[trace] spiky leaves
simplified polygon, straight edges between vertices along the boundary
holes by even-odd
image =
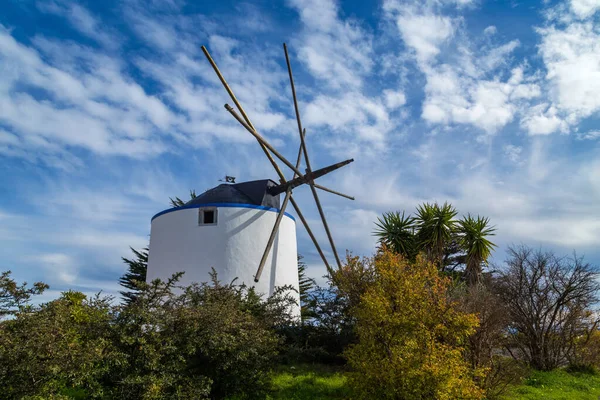
[[[429,260],[437,265],[441,270],[444,254],[444,249],[451,241],[456,230],[456,222],[454,218],[457,214],[456,209],[450,204],[446,202],[441,206],[436,203],[425,203],[417,207],[417,214],[414,219],[416,228],[418,229],[417,240],[420,248],[424,250]]]
[[[376,228],[373,234],[379,238],[379,242],[388,248],[410,260],[414,260],[418,252],[417,242],[415,232],[414,218],[410,216],[405,216],[404,210],[401,214],[398,212],[392,212],[384,213],[382,217],[375,223]]]
[[[458,222],[461,246],[466,250],[466,261],[465,278],[470,285],[473,285],[480,281],[482,270],[482,264],[486,263],[496,245],[489,240],[487,237],[495,235],[495,228],[489,225],[489,218],[479,216],[473,217],[469,214]]]
[[[457,210],[450,204],[446,202],[442,205],[435,203],[423,203],[417,207],[415,216],[408,216],[403,212],[392,212],[384,213],[382,217],[377,219],[375,233],[380,244],[414,262],[418,253],[423,253],[429,262],[434,263],[440,271],[452,274],[457,265],[465,265],[464,277],[471,284],[478,282],[481,276],[482,266],[487,260],[496,246],[489,240],[489,236],[494,235],[495,228],[489,226],[489,219],[485,217],[473,217],[469,214],[460,220],[456,220]]]
[[[178,197],[173,198],[169,198],[170,202],[170,204],[174,207],[180,207],[186,204],[186,202]],[[190,190],[190,199],[193,199],[197,197],[195,190]]]

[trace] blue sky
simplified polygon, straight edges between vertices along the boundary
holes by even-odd
[[[495,262],[502,261],[507,244],[522,243],[582,254],[600,264],[600,146],[600,45],[600,0],[541,1],[425,0],[235,2],[135,1],[7,0],[0,17],[0,270],[11,269],[19,280],[44,280],[52,286],[49,297],[67,288],[115,293],[129,245],[138,248],[147,245],[151,216],[167,207],[169,196],[186,196],[190,188],[201,192],[216,185],[225,174],[237,176],[238,181],[276,177],[255,141],[222,107],[229,100],[199,48],[206,44],[259,131],[292,160],[299,144],[281,44],[288,42],[313,165],[318,168],[353,156],[355,163],[322,179],[322,184],[356,196],[354,202],[323,193],[321,198],[339,249],[367,255],[374,250],[373,222],[383,211],[408,209],[423,201],[450,201],[463,213],[487,215],[497,228]],[[316,278],[325,272],[304,230],[298,226],[299,248]],[[294,191],[323,245],[326,241],[307,187]]]

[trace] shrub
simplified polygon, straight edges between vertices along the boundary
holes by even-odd
[[[581,372],[594,373],[600,368],[600,332],[597,327],[597,323],[592,325],[588,332],[584,332],[574,340],[574,350],[572,355],[569,360],[569,370]]]
[[[600,288],[598,269],[577,257],[569,258],[557,257],[551,252],[535,251],[525,246],[510,249],[506,267],[501,273],[494,287],[498,295],[507,307],[509,318],[507,349],[518,359],[522,359],[535,369],[544,370],[551,370],[565,364],[572,357],[576,340],[588,331],[595,322],[591,317],[590,309],[597,301]]]
[[[367,287],[373,280],[373,271],[366,262],[358,257],[347,254],[346,263],[329,278],[328,287],[314,289],[304,294],[303,321],[302,325],[287,327],[284,333],[286,344],[282,359],[285,362],[316,362],[330,364],[342,364],[346,362],[342,353],[348,345],[356,342],[356,335],[354,331],[355,318],[349,311],[360,299]]]
[[[222,399],[236,394],[239,398],[256,398],[262,395],[268,384],[268,374],[273,365],[279,343],[273,327],[290,321],[284,312],[289,308],[289,299],[282,291],[263,302],[252,290],[232,284],[224,285],[217,280],[215,275],[211,284],[192,285],[184,289],[183,294],[175,294],[173,290],[175,279],[165,283],[156,281],[140,290],[136,299],[122,309],[117,319],[116,339],[120,350],[125,354],[127,361],[113,379],[121,398],[160,398],[169,397]]]
[[[456,299],[460,310],[467,313],[475,314],[478,318],[479,324],[475,331],[468,339],[466,357],[473,369],[478,369],[486,372],[477,377],[476,383],[484,389],[487,399],[499,398],[511,385],[519,382],[526,372],[523,364],[510,357],[500,354],[500,349],[504,347],[505,329],[509,322],[508,312],[500,298],[489,289],[493,284],[493,279],[488,275],[484,281],[470,286],[460,283],[452,287],[452,297]]]
[[[350,382],[359,398],[372,399],[421,399],[425,398],[448,399],[478,399],[483,397],[483,392],[473,381],[474,372],[463,358],[466,342],[477,326],[477,319],[475,315],[459,312],[453,303],[449,301],[448,291],[449,281],[439,275],[436,266],[418,257],[416,263],[410,263],[397,255],[383,249],[374,259],[363,261],[369,263],[368,268],[374,271],[374,280],[366,289],[357,306],[351,310],[357,322],[358,343],[350,347],[345,353],[353,372],[350,377]]]
[[[262,397],[268,384],[268,374],[273,365],[280,341],[274,330],[290,323],[291,298],[284,287],[267,299],[261,299],[253,290],[232,284],[223,285],[213,276],[212,282],[180,288],[176,286],[179,274],[166,282],[155,281],[150,284],[141,283],[135,297],[126,304],[114,306],[109,298],[89,297],[77,292],[66,292],[58,299],[37,307],[21,307],[11,320],[0,322],[0,385],[3,399],[74,398],[165,399],[169,398],[192,399],[257,398]]]
[[[65,293],[58,299],[37,307],[28,308],[15,314],[16,318],[0,323],[0,382],[3,398],[12,399],[23,398],[28,396],[44,398],[59,398],[75,388],[82,394],[79,398],[96,398],[104,396],[103,379],[108,370],[119,361],[119,356],[110,340],[111,320],[110,298],[87,298],[82,293],[69,291]]]

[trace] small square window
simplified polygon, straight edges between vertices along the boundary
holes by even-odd
[[[205,210],[203,216],[203,222],[206,224],[211,224],[215,223],[215,217],[214,210]]]
[[[217,223],[217,212],[216,208],[211,208],[207,209],[200,209],[199,212],[199,225],[216,225]]]

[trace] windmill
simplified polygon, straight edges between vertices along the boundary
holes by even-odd
[[[295,165],[287,159],[258,132],[206,48],[202,45],[202,50],[237,109],[225,103],[225,108],[256,140],[277,174],[279,182],[268,180],[223,184],[209,190],[182,206],[166,210],[153,217],[149,251],[148,279],[169,277],[169,273],[183,271],[188,280],[201,276],[196,272],[206,272],[209,264],[222,276],[240,278],[243,283],[256,287],[260,292],[271,294],[275,286],[291,285],[298,289],[296,238],[294,218],[285,211],[290,202],[306,230],[329,273],[334,272],[292,193],[295,188],[304,185],[309,186],[317,208],[337,266],[341,268],[341,262],[318,195],[318,190],[355,200],[350,196],[317,184],[315,180],[350,163],[353,159],[342,161],[323,168],[313,170],[308,153],[305,139],[306,131],[302,126],[291,65],[286,44],[283,44],[290,83],[300,143]],[[291,169],[292,175],[291,180],[286,178],[275,158]],[[267,265],[270,272],[268,277],[262,276]],[[299,171],[303,159],[305,164],[305,173]],[[280,204],[280,194],[286,194]],[[169,214],[169,218],[160,217]]]

